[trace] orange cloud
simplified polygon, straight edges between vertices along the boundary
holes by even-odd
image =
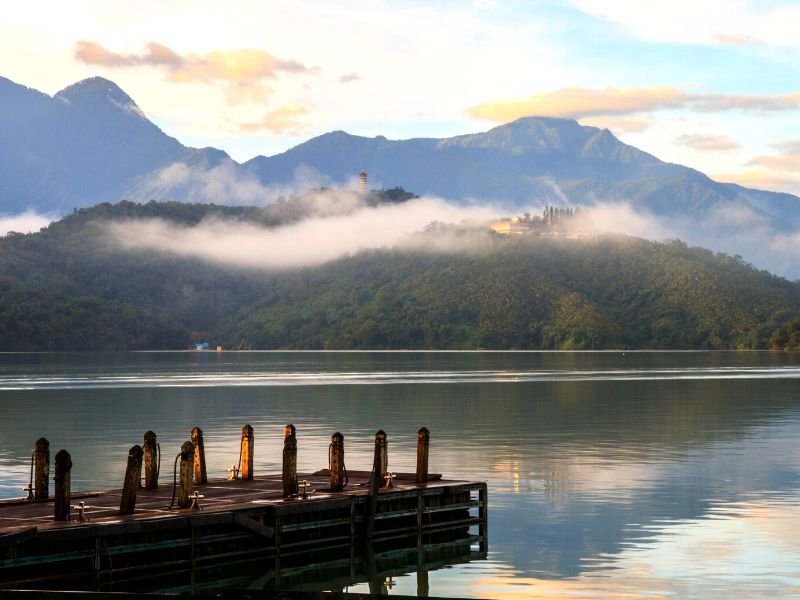
[[[771,169],[758,168],[735,173],[720,173],[711,175],[711,178],[717,181],[735,183],[751,188],[768,190],[780,192],[787,192],[796,194],[800,193],[800,177],[787,172],[777,172]]]
[[[687,146],[699,151],[708,152],[722,152],[737,149],[741,146],[728,136],[717,135],[685,134],[675,139],[676,143]]]
[[[267,113],[263,120],[257,122],[243,123],[238,126],[241,132],[251,132],[268,131],[275,134],[299,135],[307,128],[307,124],[297,119],[309,112],[306,108],[297,104],[287,104],[273,111]]]
[[[578,119],[588,117],[633,115],[667,109],[682,109],[700,112],[717,112],[733,110],[764,112],[800,110],[800,93],[775,96],[764,96],[709,94],[688,94],[667,85],[648,88],[608,88],[602,89],[580,88],[569,88],[537,94],[524,98],[491,101],[469,108],[467,112],[470,116],[495,122],[505,123],[525,116],[546,116]]]
[[[678,106],[683,102],[683,95],[676,88],[666,87],[609,89],[567,88],[552,92],[545,92],[521,99],[503,100],[484,103],[468,109],[470,116],[497,122],[507,122],[525,116],[545,116],[571,118],[601,115],[618,115]]]
[[[743,46],[759,45],[764,42],[760,39],[751,35],[731,34],[720,33],[713,36],[716,41],[724,45]]]
[[[181,83],[201,82],[206,83],[223,83],[229,86],[227,93],[228,101],[234,103],[246,101],[262,102],[272,90],[263,83],[266,79],[274,78],[280,73],[297,74],[317,72],[317,68],[310,68],[295,60],[280,59],[265,51],[258,49],[215,50],[206,54],[180,54],[159,42],[147,42],[145,52],[138,54],[123,54],[114,52],[93,41],[82,40],[76,43],[74,54],[79,61],[88,64],[113,68],[139,66],[161,67],[167,70],[166,77],[170,82]]]
[[[75,57],[80,61],[87,64],[110,67],[132,66],[138,64],[135,57],[115,53],[108,50],[95,42],[83,40],[77,42],[74,52]]]

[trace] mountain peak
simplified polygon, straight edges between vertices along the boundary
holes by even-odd
[[[67,87],[58,92],[54,97],[75,105],[84,105],[94,108],[109,104],[117,108],[144,118],[142,112],[131,97],[112,81],[99,76],[95,76],[78,82]]]

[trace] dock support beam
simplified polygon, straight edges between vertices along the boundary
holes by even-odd
[[[203,433],[199,427],[194,427],[191,432],[191,438],[194,448],[194,463],[193,467],[194,471],[194,484],[205,484],[208,482],[204,450]]]
[[[186,441],[181,445],[180,460],[180,465],[178,487],[178,505],[182,508],[188,508],[191,506],[193,487],[192,483],[193,479],[193,464],[194,448],[191,441]]]
[[[130,448],[128,457],[125,478],[120,503],[120,514],[125,515],[134,513],[135,508],[137,491],[140,483],[144,450],[138,444]]]
[[[71,502],[70,493],[71,469],[72,465],[71,456],[66,450],[62,449],[55,455],[55,479],[54,520],[59,521],[68,521],[70,517]]]
[[[336,432],[331,439],[329,463],[331,482],[331,491],[342,491],[344,487],[344,436],[340,432]]]
[[[429,447],[430,435],[429,431],[426,427],[422,427],[418,432],[417,460],[416,473],[416,483],[424,483],[428,481],[428,467]]]
[[[296,430],[294,424],[287,424],[284,429],[283,464],[282,472],[283,490],[283,497],[288,497],[298,494],[298,490],[297,475],[296,471],[297,467],[297,449]]]
[[[252,480],[254,475],[253,471],[254,457],[254,432],[252,427],[248,424],[242,428],[241,449],[241,480]]]
[[[36,441],[34,456],[34,499],[38,501],[47,500],[49,497],[49,473],[50,457],[49,442],[46,438],[42,437]]]
[[[154,489],[158,488],[159,467],[160,462],[158,458],[159,449],[156,434],[152,431],[147,431],[144,435],[144,439],[143,452],[144,460],[145,482],[144,487],[147,489]]]

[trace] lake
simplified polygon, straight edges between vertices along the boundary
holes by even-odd
[[[28,481],[32,446],[41,435],[49,439],[53,456],[62,447],[72,453],[72,490],[121,487],[129,448],[150,428],[157,433],[165,464],[169,466],[194,425],[203,428],[209,477],[226,477],[228,467],[237,461],[242,425],[255,427],[255,473],[280,473],[284,424],[292,423],[297,427],[299,471],[312,471],[326,467],[331,434],[344,433],[348,469],[369,470],[376,430],[388,433],[390,470],[414,471],[417,430],[424,425],[431,430],[430,469],[445,476],[488,481],[490,509],[488,558],[429,572],[430,595],[490,598],[554,596],[800,597],[800,353],[748,352],[155,352],[106,354],[0,354],[0,497],[19,497]],[[394,580],[390,593],[415,595],[414,570]],[[349,591],[368,591],[361,583]]]

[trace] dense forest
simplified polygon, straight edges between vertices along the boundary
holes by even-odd
[[[418,245],[361,252],[317,267],[285,271],[241,270],[151,251],[120,252],[97,234],[105,222],[155,217],[190,226],[210,217],[275,226],[302,220],[314,209],[313,196],[285,199],[266,208],[167,203],[100,205],[75,212],[35,234],[12,234],[0,239],[0,351],[182,349],[195,339],[226,347],[272,348],[387,349],[592,349],[617,348],[722,349],[800,349],[800,285],[751,267],[741,259],[687,246],[679,241],[656,243],[630,237],[605,235],[568,239],[530,235],[510,237],[466,230],[460,236],[481,236],[481,243],[468,251],[428,251],[449,228],[441,223],[416,234]],[[403,202],[414,197],[402,189],[371,194],[367,203]]]

